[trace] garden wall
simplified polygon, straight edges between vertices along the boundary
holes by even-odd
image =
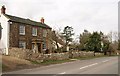
[[[86,51],[73,52],[59,53],[55,53],[45,54],[37,53],[33,53],[32,50],[19,48],[9,48],[9,55],[15,57],[23,59],[36,60],[62,60],[71,58],[82,57],[89,57],[94,56],[94,52],[84,52]],[[96,56],[100,56],[104,54],[101,53],[95,53]]]
[[[33,53],[32,50],[20,48],[9,48],[9,52],[8,55],[19,58],[24,59],[29,59],[30,55]]]

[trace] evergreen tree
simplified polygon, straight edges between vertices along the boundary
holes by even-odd
[[[71,43],[73,38],[71,37],[75,34],[73,32],[73,28],[69,26],[66,26],[63,31],[63,33],[62,33],[65,40],[66,45],[65,46],[67,52],[67,47],[69,44],[70,41]]]

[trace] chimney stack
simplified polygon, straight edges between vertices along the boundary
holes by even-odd
[[[41,23],[44,24],[44,18],[42,16],[41,20]]]
[[[5,14],[6,9],[4,5],[3,5],[1,9],[1,14]]]

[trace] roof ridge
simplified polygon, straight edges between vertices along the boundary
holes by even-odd
[[[32,25],[41,26],[42,27],[51,29],[52,28],[44,23],[44,24],[40,22],[39,22],[26,18],[19,17],[6,14],[4,15],[7,16],[10,20],[11,21],[22,23],[24,23]]]
[[[18,18],[24,19],[26,18],[15,16],[7,14],[4,15],[15,17]]]

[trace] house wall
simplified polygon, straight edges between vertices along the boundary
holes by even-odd
[[[8,55],[9,41],[9,24],[8,20],[10,19],[8,19],[2,14],[1,13],[0,22],[3,29],[2,30],[2,36],[0,42],[0,46],[1,44],[0,49],[2,49],[3,53],[7,53],[5,54]]]
[[[50,43],[47,43],[48,38],[47,40],[47,38],[43,38],[43,34],[43,30],[47,30],[45,28],[41,28],[37,26],[28,25],[14,22],[13,21],[10,27],[10,47],[19,47],[19,41],[25,41],[26,43],[26,49],[32,49],[32,39],[38,39],[43,40],[43,39],[46,41],[47,49],[49,44]],[[20,35],[19,32],[19,25],[24,25],[25,27],[25,35]],[[36,27],[37,29],[37,36],[32,36],[32,27]],[[42,48],[42,41],[41,43],[41,50]]]
[[[52,35],[51,29],[47,29],[47,35],[46,39],[47,43],[47,48],[49,49],[49,53],[53,52],[52,51],[52,41],[51,37],[52,39],[51,35],[52,37],[51,33]]]
[[[11,26],[10,27],[10,47],[19,47],[19,41],[25,41],[26,43],[26,47],[27,49],[31,49],[32,45],[32,39],[41,39],[42,37],[41,32],[42,34],[42,28],[41,28],[34,26],[24,24],[13,22]],[[20,35],[19,32],[19,25],[24,25],[25,27],[25,35]],[[37,34],[39,35],[35,36],[32,36],[32,27],[36,27],[37,29]]]

